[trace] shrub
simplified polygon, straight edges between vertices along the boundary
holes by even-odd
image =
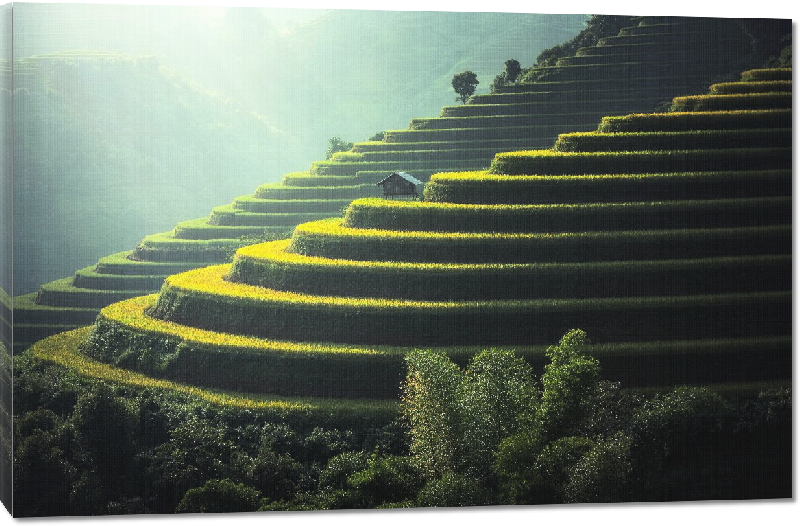
[[[228,479],[209,480],[200,487],[188,490],[175,510],[178,513],[232,513],[257,511],[261,501],[259,492],[242,484],[235,483]]]
[[[374,508],[381,504],[392,502],[401,502],[413,498],[416,494],[421,485],[421,481],[409,458],[404,456],[394,456],[380,457],[373,453],[364,468],[347,477],[347,486],[353,489],[360,506],[366,508]]]
[[[597,443],[576,462],[571,471],[568,483],[565,485],[565,502],[608,503],[619,502],[624,499],[627,481],[632,470],[632,461],[630,453],[631,443],[631,438],[622,433],[618,433],[610,439]]]
[[[359,452],[343,452],[329,459],[326,466],[320,473],[318,481],[320,488],[325,490],[338,489],[346,489],[348,480],[351,475],[367,468],[371,455],[363,450]]]
[[[246,478],[250,485],[268,500],[275,500],[292,499],[302,488],[303,466],[289,455],[276,452],[262,446],[246,468]]]
[[[468,476],[455,473],[447,473],[439,478],[429,481],[420,491],[416,500],[417,506],[430,507],[486,506],[496,503],[493,493],[473,478]]]

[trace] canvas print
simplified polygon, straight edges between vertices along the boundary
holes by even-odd
[[[15,3],[2,7],[2,290],[2,450],[0,498],[14,518],[602,503],[774,500],[792,499],[792,22],[789,18],[481,12]]]

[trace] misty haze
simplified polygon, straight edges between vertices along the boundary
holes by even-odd
[[[109,253],[130,249],[145,235],[168,230],[179,221],[207,216],[212,208],[253,190],[260,184],[279,181],[285,173],[307,170],[312,161],[324,159],[328,139],[335,136],[349,142],[362,141],[384,130],[406,128],[412,117],[437,116],[441,107],[455,101],[450,81],[454,73],[468,69],[477,72],[484,93],[509,57],[529,66],[541,50],[560,43],[581,29],[585,15],[305,10],[242,8],[204,8],[48,4],[22,4],[15,10],[15,194],[20,205],[15,211],[15,295],[32,292],[45,281],[66,277]]]
[[[579,15],[41,5],[0,6],[0,117],[4,118],[0,298],[0,502],[19,517],[645,502],[789,499],[792,495],[792,223],[793,216],[792,21],[788,19],[616,14]]]

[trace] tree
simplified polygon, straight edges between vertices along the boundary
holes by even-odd
[[[501,88],[507,84],[507,75],[505,71],[503,71],[495,77],[491,85],[490,89],[491,93],[495,93],[499,92]]]
[[[659,394],[645,401],[634,414],[630,426],[630,433],[632,438],[631,453],[634,462],[632,477],[635,495],[647,495],[655,500],[697,500],[702,495],[713,495],[718,489],[716,476],[709,476],[709,469],[718,469],[721,456],[725,454],[725,444],[735,444],[730,427],[725,425],[735,413],[720,395],[704,387],[681,386],[666,394]]]
[[[520,63],[515,59],[510,59],[505,62],[505,70],[496,76],[491,86],[491,92],[494,93],[498,92],[500,88],[506,85],[515,83],[522,71]]]
[[[15,420],[14,479],[14,507],[17,514],[23,517],[66,515],[70,513],[69,499],[71,491],[80,473],[80,467],[73,457],[76,447],[74,426],[65,423],[48,409],[40,408],[19,416]]]
[[[347,477],[347,486],[351,488],[356,496],[360,507],[367,508],[372,508],[389,503],[401,503],[414,498],[421,486],[421,480],[410,459],[404,456],[392,456],[380,457],[374,453],[368,461],[365,468]]]
[[[557,346],[551,346],[546,353],[551,362],[545,366],[545,370],[542,376],[543,392],[538,416],[541,435],[548,442],[557,438],[581,435],[581,431],[587,428],[587,424],[596,406],[596,398],[598,394],[600,369],[598,361],[581,353],[582,349],[590,344],[585,332],[578,330],[572,330],[563,337]]]
[[[95,388],[79,397],[70,421],[74,430],[76,442],[83,454],[85,471],[80,481],[73,486],[71,499],[77,502],[85,503],[89,508],[81,508],[81,513],[98,513],[99,509],[94,506],[123,495],[131,483],[135,482],[139,469],[135,458],[138,415],[134,404],[126,400],[105,383],[98,383]],[[78,512],[73,503],[73,512]]]
[[[431,481],[419,491],[417,498],[417,505],[424,507],[485,506],[494,504],[494,497],[490,491],[469,476],[453,473],[447,473],[443,477]]]
[[[473,358],[463,376],[458,391],[459,407],[463,412],[461,417],[463,450],[465,464],[464,470],[469,476],[492,483],[488,478],[492,477],[493,455],[486,452],[495,452],[503,439],[519,432],[534,421],[539,394],[535,386],[533,372],[530,365],[511,351],[492,349],[478,354]]]
[[[597,448],[595,441],[597,437],[593,430],[596,424],[600,391],[599,362],[581,352],[590,344],[586,334],[580,330],[572,330],[563,337],[558,344],[547,349],[546,354],[551,361],[545,367],[541,380],[543,389],[536,413],[529,426],[503,440],[499,446],[494,467],[501,480],[504,494],[509,501],[520,504],[534,504],[563,502],[569,498],[580,499],[595,489],[596,473],[607,472],[617,473],[622,469],[601,464],[608,456],[605,449],[598,449],[591,458],[582,459]],[[567,496],[567,490],[579,462],[584,462],[583,476]],[[608,494],[621,484],[616,477],[611,488],[601,488]]]
[[[402,411],[410,426],[410,451],[417,467],[425,478],[435,478],[449,471],[453,471],[461,453],[458,435],[459,421],[457,391],[460,382],[461,370],[443,354],[428,351],[413,352],[407,357],[408,371],[404,388]]]
[[[343,152],[348,151],[353,148],[354,143],[344,141],[338,137],[333,137],[329,139],[329,145],[326,151],[326,160],[331,159],[334,154],[338,152]]]
[[[510,59],[505,62],[505,75],[507,82],[511,83],[515,83],[518,77],[522,70],[519,62],[515,59]]]
[[[543,443],[538,433],[535,429],[513,436],[503,441],[497,453],[495,467],[501,481],[502,491],[507,502],[515,504],[547,504],[565,502],[565,487],[569,482],[574,466],[589,452],[595,447],[595,442],[589,438],[576,436],[560,438],[549,443]]]
[[[459,96],[456,100],[460,100],[465,105],[470,97],[474,94],[476,87],[479,83],[477,76],[473,71],[465,71],[454,76],[452,80],[452,87]]]
[[[476,354],[464,372],[445,355],[429,351],[418,351],[407,356],[408,371],[403,400],[403,412],[410,425],[410,452],[418,469],[426,479],[438,479],[449,473],[461,474],[490,486],[494,475],[492,470],[493,456],[503,439],[520,431],[533,423],[538,397],[532,370],[529,364],[509,351],[492,349]]]
[[[221,480],[231,475],[232,458],[240,451],[236,444],[226,436],[228,428],[224,425],[196,415],[193,415],[169,431],[169,441],[156,446],[153,450],[149,471],[150,476],[158,497],[158,510],[173,509],[189,489],[199,487],[209,480]]]

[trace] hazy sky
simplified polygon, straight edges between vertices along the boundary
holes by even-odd
[[[59,3],[55,4],[27,3],[15,12],[15,56],[18,58],[68,49],[101,49],[129,54],[159,54],[171,40],[176,46],[207,31],[210,37],[222,30],[226,15],[230,8],[207,6],[187,9],[183,6],[158,5],[78,4]],[[262,8],[257,11],[271,23],[277,32],[284,33],[319,16],[325,9]]]
[[[12,19],[10,6],[4,4],[0,9],[0,36],[0,60],[6,60],[11,51],[12,45],[12,28],[11,23]]]
[[[11,171],[10,166],[6,166],[12,157],[3,155],[3,166],[0,166],[0,223],[0,275],[0,287],[10,294],[11,290]],[[2,4],[0,8],[0,61],[11,62],[11,4]],[[4,92],[0,100],[3,104],[0,120],[2,127],[0,139],[0,147],[4,149],[11,148],[11,120],[8,116],[9,110],[5,103],[10,100]],[[10,90],[10,78],[3,77],[4,82],[0,87],[0,91]]]
[[[297,24],[306,22],[314,18],[327,9],[323,8],[300,8],[273,6],[271,2],[252,2],[252,7],[258,8],[261,4],[261,10],[266,18],[277,28],[282,30],[286,30],[290,29]],[[247,3],[232,2],[223,6],[216,6],[210,4],[203,6],[203,3],[196,4],[189,2],[181,5],[191,6],[196,5],[201,6],[199,13],[210,21],[220,21],[224,15],[226,10],[230,8],[241,7],[248,7]],[[164,5],[179,5],[172,2],[164,2]]]
[[[22,4],[14,6],[14,58],[41,57],[20,63],[16,88],[27,95],[14,100],[19,112],[18,137],[25,137],[25,149],[20,149],[15,187],[19,188],[15,218],[20,241],[14,258],[28,266],[26,287],[33,289],[45,281],[65,276],[107,254],[131,248],[145,235],[171,229],[177,221],[207,216],[212,208],[253,191],[257,185],[278,181],[286,172],[308,170],[312,161],[322,159],[329,137],[339,136],[349,141],[364,140],[381,130],[405,128],[411,118],[437,115],[442,105],[454,101],[449,83],[455,67],[468,67],[491,79],[510,55],[531,64],[541,46],[559,44],[579,29],[582,16],[569,17],[568,31],[536,14],[502,16],[516,34],[506,37],[496,16],[458,13],[405,13],[350,11],[88,4]],[[63,247],[56,255],[42,235],[32,239],[26,231],[59,232],[62,227],[75,239],[56,235]],[[61,189],[38,193],[33,177]],[[118,200],[131,210],[119,215],[105,205]],[[212,149],[218,168],[194,154]],[[34,262],[42,270],[41,277],[30,270]],[[244,122],[254,111],[258,122]],[[393,81],[400,75],[409,79],[402,83]],[[265,122],[274,133],[262,131]]]

